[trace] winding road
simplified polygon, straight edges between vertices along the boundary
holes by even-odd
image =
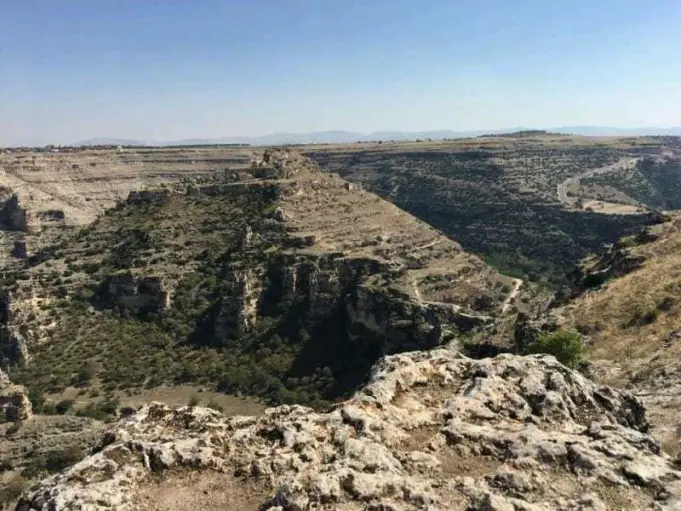
[[[624,158],[612,164],[594,169],[590,169],[575,176],[569,178],[557,185],[557,196],[559,201],[567,206],[571,207],[574,201],[570,200],[567,195],[567,189],[569,185],[575,184],[579,185],[580,179],[588,178],[603,173],[611,172],[617,170],[627,170],[635,166],[639,158],[627,157],[629,158]]]

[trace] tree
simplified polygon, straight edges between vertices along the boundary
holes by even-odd
[[[578,332],[570,330],[561,330],[550,333],[540,334],[535,342],[530,345],[527,349],[528,353],[543,353],[553,355],[558,361],[571,368],[576,367],[583,360],[585,349],[584,345]]]
[[[72,400],[66,399],[57,403],[55,407],[57,414],[62,415],[66,414],[72,407],[74,403],[74,401]]]
[[[91,362],[87,362],[79,371],[73,381],[74,386],[78,387],[85,386],[91,382],[91,381],[97,373],[97,369],[95,365]]]
[[[38,389],[33,388],[29,390],[28,397],[32,405],[32,408],[35,413],[42,413],[45,402],[45,398],[42,394]]]

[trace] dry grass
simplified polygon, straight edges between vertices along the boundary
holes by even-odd
[[[586,294],[558,311],[564,326],[575,327],[586,333],[588,343],[588,358],[596,363],[600,379],[605,383],[630,388],[641,396],[648,409],[648,416],[658,437],[673,452],[678,451],[678,418],[675,412],[681,403],[681,283],[681,217],[663,226],[660,238],[652,243],[630,248],[633,253],[647,257],[642,267],[622,277],[609,281],[600,290]]]
[[[606,214],[635,214],[643,212],[644,209],[633,205],[611,202],[596,200],[586,200],[583,204],[584,209],[590,208],[595,212]]]
[[[260,415],[267,406],[254,398],[244,397],[239,397],[209,390],[195,385],[179,385],[171,386],[163,385],[155,388],[132,392],[117,391],[112,394],[113,398],[119,399],[119,407],[138,407],[146,403],[157,401],[170,406],[185,406],[194,398],[198,400],[197,406],[206,406],[210,403],[217,405],[222,408],[221,412],[228,416],[238,415],[255,416]],[[98,389],[98,385],[90,384],[85,392],[74,387],[69,387],[59,394],[45,394],[47,400],[55,403],[64,400],[74,400],[73,410],[84,409],[89,404],[101,401],[101,396],[92,397],[91,392]]]
[[[562,312],[570,325],[587,331],[591,342],[589,351],[591,358],[611,360],[631,369],[638,369],[640,359],[649,359],[661,349],[659,362],[674,358],[681,353],[681,343],[669,343],[668,336],[681,328],[681,312],[678,301],[681,288],[681,236],[679,230],[681,218],[665,226],[661,239],[650,244],[632,248],[632,253],[644,255],[646,260],[642,268],[620,278],[608,282],[601,291],[585,294],[576,302],[569,305]]]

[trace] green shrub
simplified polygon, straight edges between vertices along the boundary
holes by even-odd
[[[585,349],[584,345],[578,332],[574,331],[559,330],[555,332],[539,335],[536,341],[527,348],[527,353],[542,353],[552,355],[563,364],[569,367],[574,368],[583,360]]]
[[[57,413],[57,414],[62,415],[66,414],[72,407],[74,403],[74,401],[72,400],[66,399],[59,402],[55,405],[55,409]]]
[[[200,402],[200,399],[196,396],[194,395],[189,398],[188,405],[189,406],[191,407],[198,406]]]
[[[77,416],[82,416],[104,421],[116,414],[118,408],[119,402],[118,398],[111,398],[95,403],[89,403],[84,409],[79,409],[76,413]]]
[[[95,365],[88,361],[79,371],[72,381],[72,385],[79,387],[83,387],[89,384],[94,377],[95,377],[97,373],[97,369]]]
[[[87,417],[99,420],[104,420],[108,417],[105,413],[98,409],[94,403],[90,403],[84,408],[80,409],[76,411],[76,415],[80,417]]]
[[[112,415],[116,414],[120,402],[118,398],[111,398],[113,399],[108,399],[97,404],[98,409],[108,415]]]
[[[32,408],[35,413],[39,413],[43,412],[43,408],[45,404],[45,399],[41,392],[37,389],[31,388],[28,393],[28,397],[32,405]]]
[[[120,409],[120,416],[123,417],[128,417],[132,415],[137,411],[134,407],[130,406],[125,406]]]
[[[660,314],[659,308],[655,307],[646,307],[641,304],[637,304],[631,314],[629,321],[624,325],[625,327],[644,326],[655,322]]]
[[[83,452],[77,448],[70,448],[62,451],[53,451],[48,454],[45,460],[45,469],[49,472],[58,472],[80,461],[83,457]]]
[[[50,402],[46,402],[42,409],[42,412],[46,415],[55,415],[57,414],[56,407],[54,402],[48,401]]]

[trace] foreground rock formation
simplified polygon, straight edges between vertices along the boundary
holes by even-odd
[[[324,509],[361,510],[553,510],[678,509],[681,504],[681,474],[648,433],[644,409],[635,396],[593,383],[556,362],[552,357],[503,355],[494,359],[472,360],[446,349],[389,356],[378,363],[368,384],[351,399],[322,414],[300,406],[283,406],[267,410],[263,417],[226,417],[210,409],[186,407],[175,409],[156,403],[146,405],[105,434],[90,457],[33,487],[18,504],[16,510],[79,509],[151,510],[156,509],[260,509],[283,510]]]

